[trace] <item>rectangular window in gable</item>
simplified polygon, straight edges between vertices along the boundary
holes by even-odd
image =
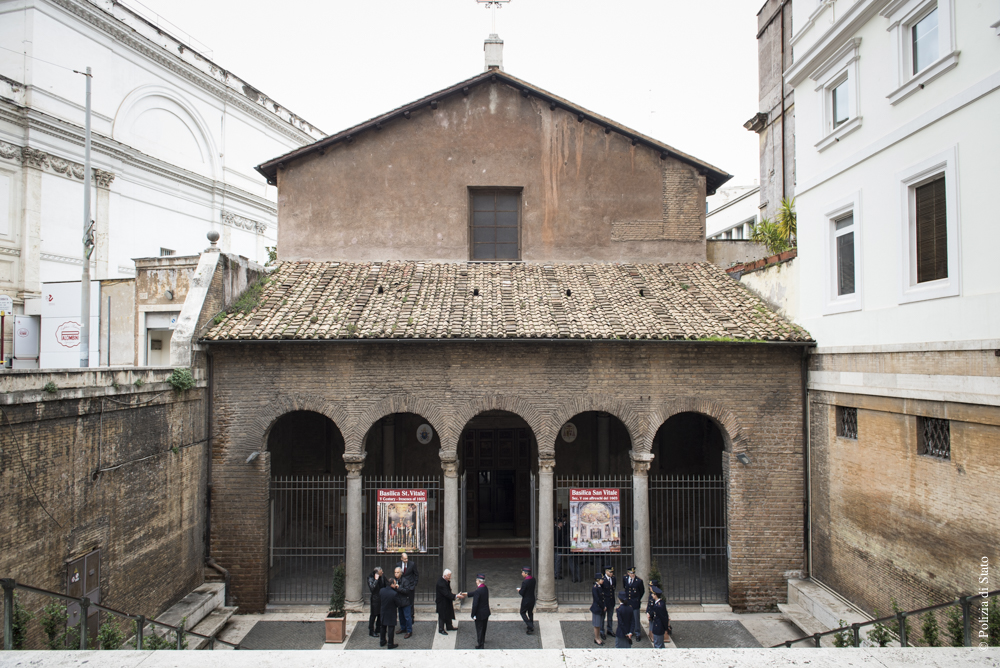
[[[520,221],[521,189],[470,189],[470,259],[477,261],[519,261],[521,256],[520,251]]]

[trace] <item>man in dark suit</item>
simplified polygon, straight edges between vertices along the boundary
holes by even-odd
[[[380,646],[394,649],[398,646],[394,643],[394,637],[398,604],[397,595],[398,584],[394,578],[388,578],[386,585],[380,590],[379,595],[381,616],[380,639]]]
[[[636,576],[635,567],[633,566],[628,569],[624,584],[624,588],[627,595],[629,607],[632,608],[634,616],[633,627],[633,639],[638,642],[642,637],[642,629],[640,621],[641,604],[641,600],[645,592],[644,584],[642,579]]]
[[[617,611],[618,625],[616,636],[615,648],[631,648],[633,634],[632,630],[633,622],[633,612],[627,601],[627,596],[626,592],[622,591],[618,593],[618,599],[622,602]]]
[[[473,593],[472,602],[471,615],[476,627],[477,641],[476,649],[485,649],[485,639],[488,621],[490,615],[489,598],[489,593],[485,583],[486,576],[483,574],[477,574],[476,578],[477,590]]]
[[[419,578],[419,573],[415,564],[410,564],[408,556],[404,551],[401,555],[401,560],[397,563],[396,568],[399,572],[398,576],[400,593],[404,592],[408,603],[404,606],[400,603],[399,614],[400,631],[404,633],[404,639],[411,638],[413,629],[413,608],[415,592]]]
[[[381,567],[376,566],[372,572],[368,577],[368,584],[370,592],[369,636],[376,637],[379,635],[381,626],[380,619],[380,591],[385,587],[385,580]]]
[[[604,569],[604,578],[601,584],[606,616],[606,624],[607,628],[606,632],[608,636],[615,636],[613,622],[615,611],[615,603],[616,581],[614,575],[614,567],[608,563]],[[601,633],[603,639],[606,633]]]
[[[531,573],[531,568],[527,566],[522,568],[522,585],[517,590],[521,597],[520,616],[525,623],[527,628],[526,633],[531,636],[534,632],[533,610],[536,602],[536,582]]]
[[[450,569],[445,569],[442,576],[438,581],[436,587],[436,610],[438,617],[439,634],[448,635],[446,630],[457,630],[451,623],[455,619],[453,601],[457,599],[461,600],[465,598],[465,593],[454,594],[451,590],[451,583],[452,573]]]

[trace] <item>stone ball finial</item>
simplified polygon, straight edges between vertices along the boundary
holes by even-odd
[[[217,241],[219,240],[220,236],[219,232],[215,230],[212,230],[207,233],[207,237],[213,246],[216,245]]]

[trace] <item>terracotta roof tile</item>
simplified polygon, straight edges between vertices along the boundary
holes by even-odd
[[[767,304],[711,263],[663,264],[580,264],[442,263],[393,261],[377,263],[283,262],[268,276],[257,305],[246,313],[236,311],[225,315],[206,333],[206,340],[315,340],[361,338],[394,339],[402,338],[443,339],[536,338],[737,340],[811,342],[811,336],[770,309]]]

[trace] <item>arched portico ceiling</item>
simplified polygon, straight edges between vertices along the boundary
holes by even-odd
[[[490,394],[475,399],[460,407],[453,419],[454,431],[447,443],[442,436],[442,459],[453,459],[457,457],[460,436],[468,422],[477,415],[486,411],[501,410],[515,414],[523,419],[531,429],[538,444],[540,456],[545,451],[542,447],[543,443],[554,443],[556,428],[530,403],[519,397],[507,395]],[[554,449],[550,446],[548,451],[554,453]]]
[[[643,430],[643,422],[641,416],[634,411],[626,400],[609,395],[599,394],[592,394],[579,397],[559,408],[554,417],[555,432],[552,436],[551,443],[554,449],[556,436],[564,424],[578,414],[593,411],[605,412],[620,420],[626,427],[634,449],[642,442]]]
[[[655,409],[648,416],[648,427],[643,433],[643,440],[640,450],[647,452],[651,451],[653,438],[661,426],[673,416],[681,413],[690,412],[703,414],[711,418],[721,430],[726,451],[733,452],[743,450],[750,444],[736,416],[722,404],[712,400],[699,398],[685,397],[666,403]]]
[[[357,445],[363,452],[364,444],[364,437],[376,422],[387,416],[399,413],[409,413],[418,415],[425,419],[437,433],[444,449],[446,443],[457,441],[458,435],[452,435],[452,426],[446,418],[440,406],[425,398],[407,394],[393,394],[366,409],[356,420],[360,437]]]
[[[314,396],[301,394],[289,394],[275,396],[264,406],[255,412],[250,420],[243,438],[236,442],[227,453],[227,460],[235,462],[248,456],[253,452],[266,450],[267,438],[271,428],[280,417],[288,413],[299,411],[309,411],[321,414],[330,419],[339,430],[345,441],[345,448],[349,453],[353,442],[358,440],[354,435],[355,430],[348,415],[340,405]]]

